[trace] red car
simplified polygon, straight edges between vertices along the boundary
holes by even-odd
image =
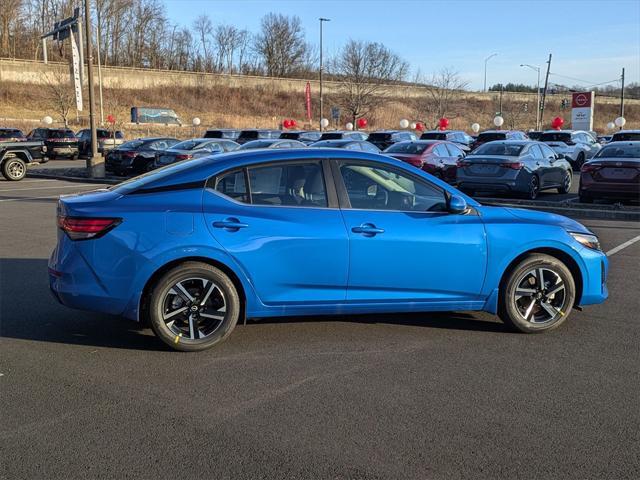
[[[589,161],[581,167],[579,194],[581,203],[591,203],[595,200],[602,199],[640,201],[640,141],[624,142],[620,141],[607,144]]]
[[[420,140],[416,141],[399,142],[386,149],[383,153],[403,161],[423,170],[451,184],[455,184],[457,173],[457,162],[465,156],[463,150],[453,142],[433,140]]]

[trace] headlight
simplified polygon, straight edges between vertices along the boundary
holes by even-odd
[[[602,250],[598,239],[596,235],[590,234],[569,232],[572,237],[577,241],[586,247],[591,249],[598,250]]]

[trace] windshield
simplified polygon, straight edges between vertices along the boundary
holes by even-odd
[[[72,130],[51,130],[49,136],[49,138],[70,138],[75,136]]]
[[[132,140],[124,143],[119,147],[117,148],[124,150],[129,149],[133,150],[138,148],[144,144],[145,142],[142,140]]]
[[[540,138],[540,141],[545,142],[564,142],[571,141],[571,133],[560,133],[552,132],[550,133],[543,133]]]
[[[614,145],[605,146],[600,150],[596,156],[598,158],[633,158],[640,159],[640,143],[636,144]]]
[[[19,130],[0,130],[0,138],[5,138],[3,139],[10,138],[20,138],[24,137],[23,133]]]
[[[368,140],[372,142],[379,141],[387,141],[391,139],[391,134],[387,133],[371,133],[368,138]]]
[[[299,132],[283,132],[282,134],[281,132],[280,138],[283,139],[297,140],[301,135],[301,133]]]
[[[420,138],[422,139],[441,140],[446,140],[447,136],[446,137],[446,133],[434,132],[427,132],[422,134]]]
[[[323,133],[321,137],[321,140],[343,139],[343,134],[340,132],[334,132],[332,133]]]
[[[385,153],[394,153],[417,154],[421,154],[431,145],[428,143],[404,142],[400,142],[388,147],[385,151]]]
[[[120,139],[124,138],[122,132],[120,131],[113,132],[108,130],[97,130],[96,133],[98,138],[113,138]]]
[[[612,141],[636,141],[640,140],[640,132],[622,132],[620,133],[615,133],[612,138]]]
[[[506,156],[519,156],[525,145],[518,144],[498,143],[488,143],[482,145],[473,151],[471,155],[483,155]]]
[[[482,142],[486,142],[498,140],[504,140],[506,137],[506,133],[502,132],[490,132],[488,133],[482,133],[478,136],[478,140]]]

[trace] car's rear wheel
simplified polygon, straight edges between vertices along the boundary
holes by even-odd
[[[171,348],[182,351],[197,351],[209,348],[223,341],[235,327],[240,313],[240,300],[234,284],[222,271],[208,264],[197,262],[187,262],[168,271],[156,283],[151,292],[149,311],[151,327],[156,335]]]
[[[558,192],[561,194],[565,194],[569,192],[571,187],[572,181],[572,172],[568,171],[566,171],[564,175],[564,176],[561,187],[558,188]]]
[[[22,179],[26,176],[27,171],[27,167],[25,162],[21,159],[15,156],[13,156],[4,160],[2,164],[2,174],[7,180],[12,181],[18,181]]]
[[[531,200],[535,200],[538,196],[540,190],[540,186],[538,177],[536,175],[532,175],[529,182],[528,189],[527,194],[526,192],[526,197]]]
[[[528,256],[509,272],[501,287],[499,315],[505,324],[520,332],[529,333],[536,333],[550,330],[556,328],[566,320],[574,304],[576,292],[574,279],[566,265],[556,258],[548,255],[540,254],[533,254]]]

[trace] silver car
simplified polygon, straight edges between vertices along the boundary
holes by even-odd
[[[534,200],[541,190],[554,189],[563,194],[568,193],[571,187],[572,177],[572,167],[566,159],[558,155],[546,145],[540,142],[516,140],[486,142],[458,162],[457,177],[458,188],[472,195],[479,192],[515,193]]]
[[[539,141],[544,142],[558,154],[565,157],[571,164],[575,170],[579,171],[582,165],[596,154],[600,150],[601,146],[593,136],[588,131],[570,130],[547,130],[541,136]]]
[[[238,149],[240,145],[231,140],[210,138],[197,138],[183,141],[172,146],[168,149],[157,152],[153,166],[157,168],[181,161],[232,151]]]

